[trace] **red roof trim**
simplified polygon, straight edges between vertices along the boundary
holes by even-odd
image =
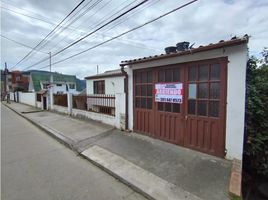
[[[210,44],[206,46],[200,46],[197,48],[192,49],[185,51],[173,53],[165,54],[158,55],[141,58],[130,60],[122,61],[120,65],[121,66],[123,66],[131,64],[141,63],[159,59],[166,58],[181,56],[189,54],[211,50],[220,48],[234,46],[246,43],[248,43],[248,41],[249,37],[246,35],[242,38],[237,38],[235,37],[230,40],[226,41],[224,41],[222,40],[217,43],[213,44]]]

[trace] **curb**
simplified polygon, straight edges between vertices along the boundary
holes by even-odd
[[[231,175],[231,176],[229,184],[229,193],[237,197],[241,197],[241,193],[242,175],[242,161],[238,160],[239,159],[234,159],[232,164]]]
[[[149,195],[144,191],[140,189],[130,182],[126,181],[123,177],[119,176],[112,171],[108,169],[100,164],[89,158],[81,153],[79,155],[83,158],[87,160],[94,165],[104,171],[112,176],[119,181],[132,189],[136,192],[140,194],[146,198],[150,200],[156,200],[156,199]]]
[[[82,158],[85,159],[100,169],[112,176],[117,180],[129,187],[146,198],[150,200],[155,200],[157,199],[153,198],[150,196],[144,191],[138,188],[129,182],[124,179],[124,178],[117,175],[110,170],[106,169],[106,168],[90,159],[89,158],[82,154],[82,152],[79,152],[79,149],[75,149],[71,142],[69,138],[62,136],[62,134],[58,133],[47,127],[38,123],[35,121],[27,117],[18,111],[12,108],[11,107],[4,103],[1,104],[3,105],[17,114],[22,117],[41,130],[45,131],[48,135],[54,138],[59,142],[76,153]]]

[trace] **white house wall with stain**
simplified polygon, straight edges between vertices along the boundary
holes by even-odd
[[[128,126],[130,130],[198,151],[224,158],[242,160],[244,132],[245,98],[246,74],[246,68],[248,57],[248,36],[246,35],[240,39],[235,37],[230,40],[189,49],[189,47],[180,51],[171,52],[164,54],[131,60],[121,61],[121,67],[128,73]],[[159,102],[155,102],[155,85],[161,83],[171,83],[174,82],[183,83],[183,96],[181,104]]]

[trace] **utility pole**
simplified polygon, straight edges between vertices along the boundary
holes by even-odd
[[[51,52],[47,53],[49,54],[49,61],[50,73],[51,71]]]
[[[97,74],[99,74],[99,66],[97,64]]]
[[[53,90],[52,86],[53,82],[53,77],[51,67],[51,52],[47,53],[49,54],[49,63],[50,77],[49,89],[50,103],[50,109],[53,109],[53,105],[54,101],[53,96]]]
[[[5,79],[4,77],[4,91],[6,95],[7,89],[7,76],[8,72],[7,68],[7,64],[5,61],[5,66],[4,75]]]

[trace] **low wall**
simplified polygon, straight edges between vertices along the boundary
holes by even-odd
[[[91,112],[89,111],[76,109],[72,109],[72,114],[70,114],[74,117],[81,118],[86,119],[84,118],[95,120],[103,123],[108,124],[115,127],[120,128],[116,123],[116,118],[113,116],[100,113]]]
[[[59,106],[54,104],[53,107],[53,109],[54,111],[66,114],[69,114],[68,109],[68,107]]]
[[[34,93],[27,93],[19,92],[19,102],[22,103],[33,106],[36,106],[36,93],[32,92]]]
[[[38,102],[37,100],[36,105],[36,107],[42,109],[42,102]]]
[[[10,94],[10,100],[13,101],[15,100],[14,95],[14,93],[12,92],[8,93]]]

